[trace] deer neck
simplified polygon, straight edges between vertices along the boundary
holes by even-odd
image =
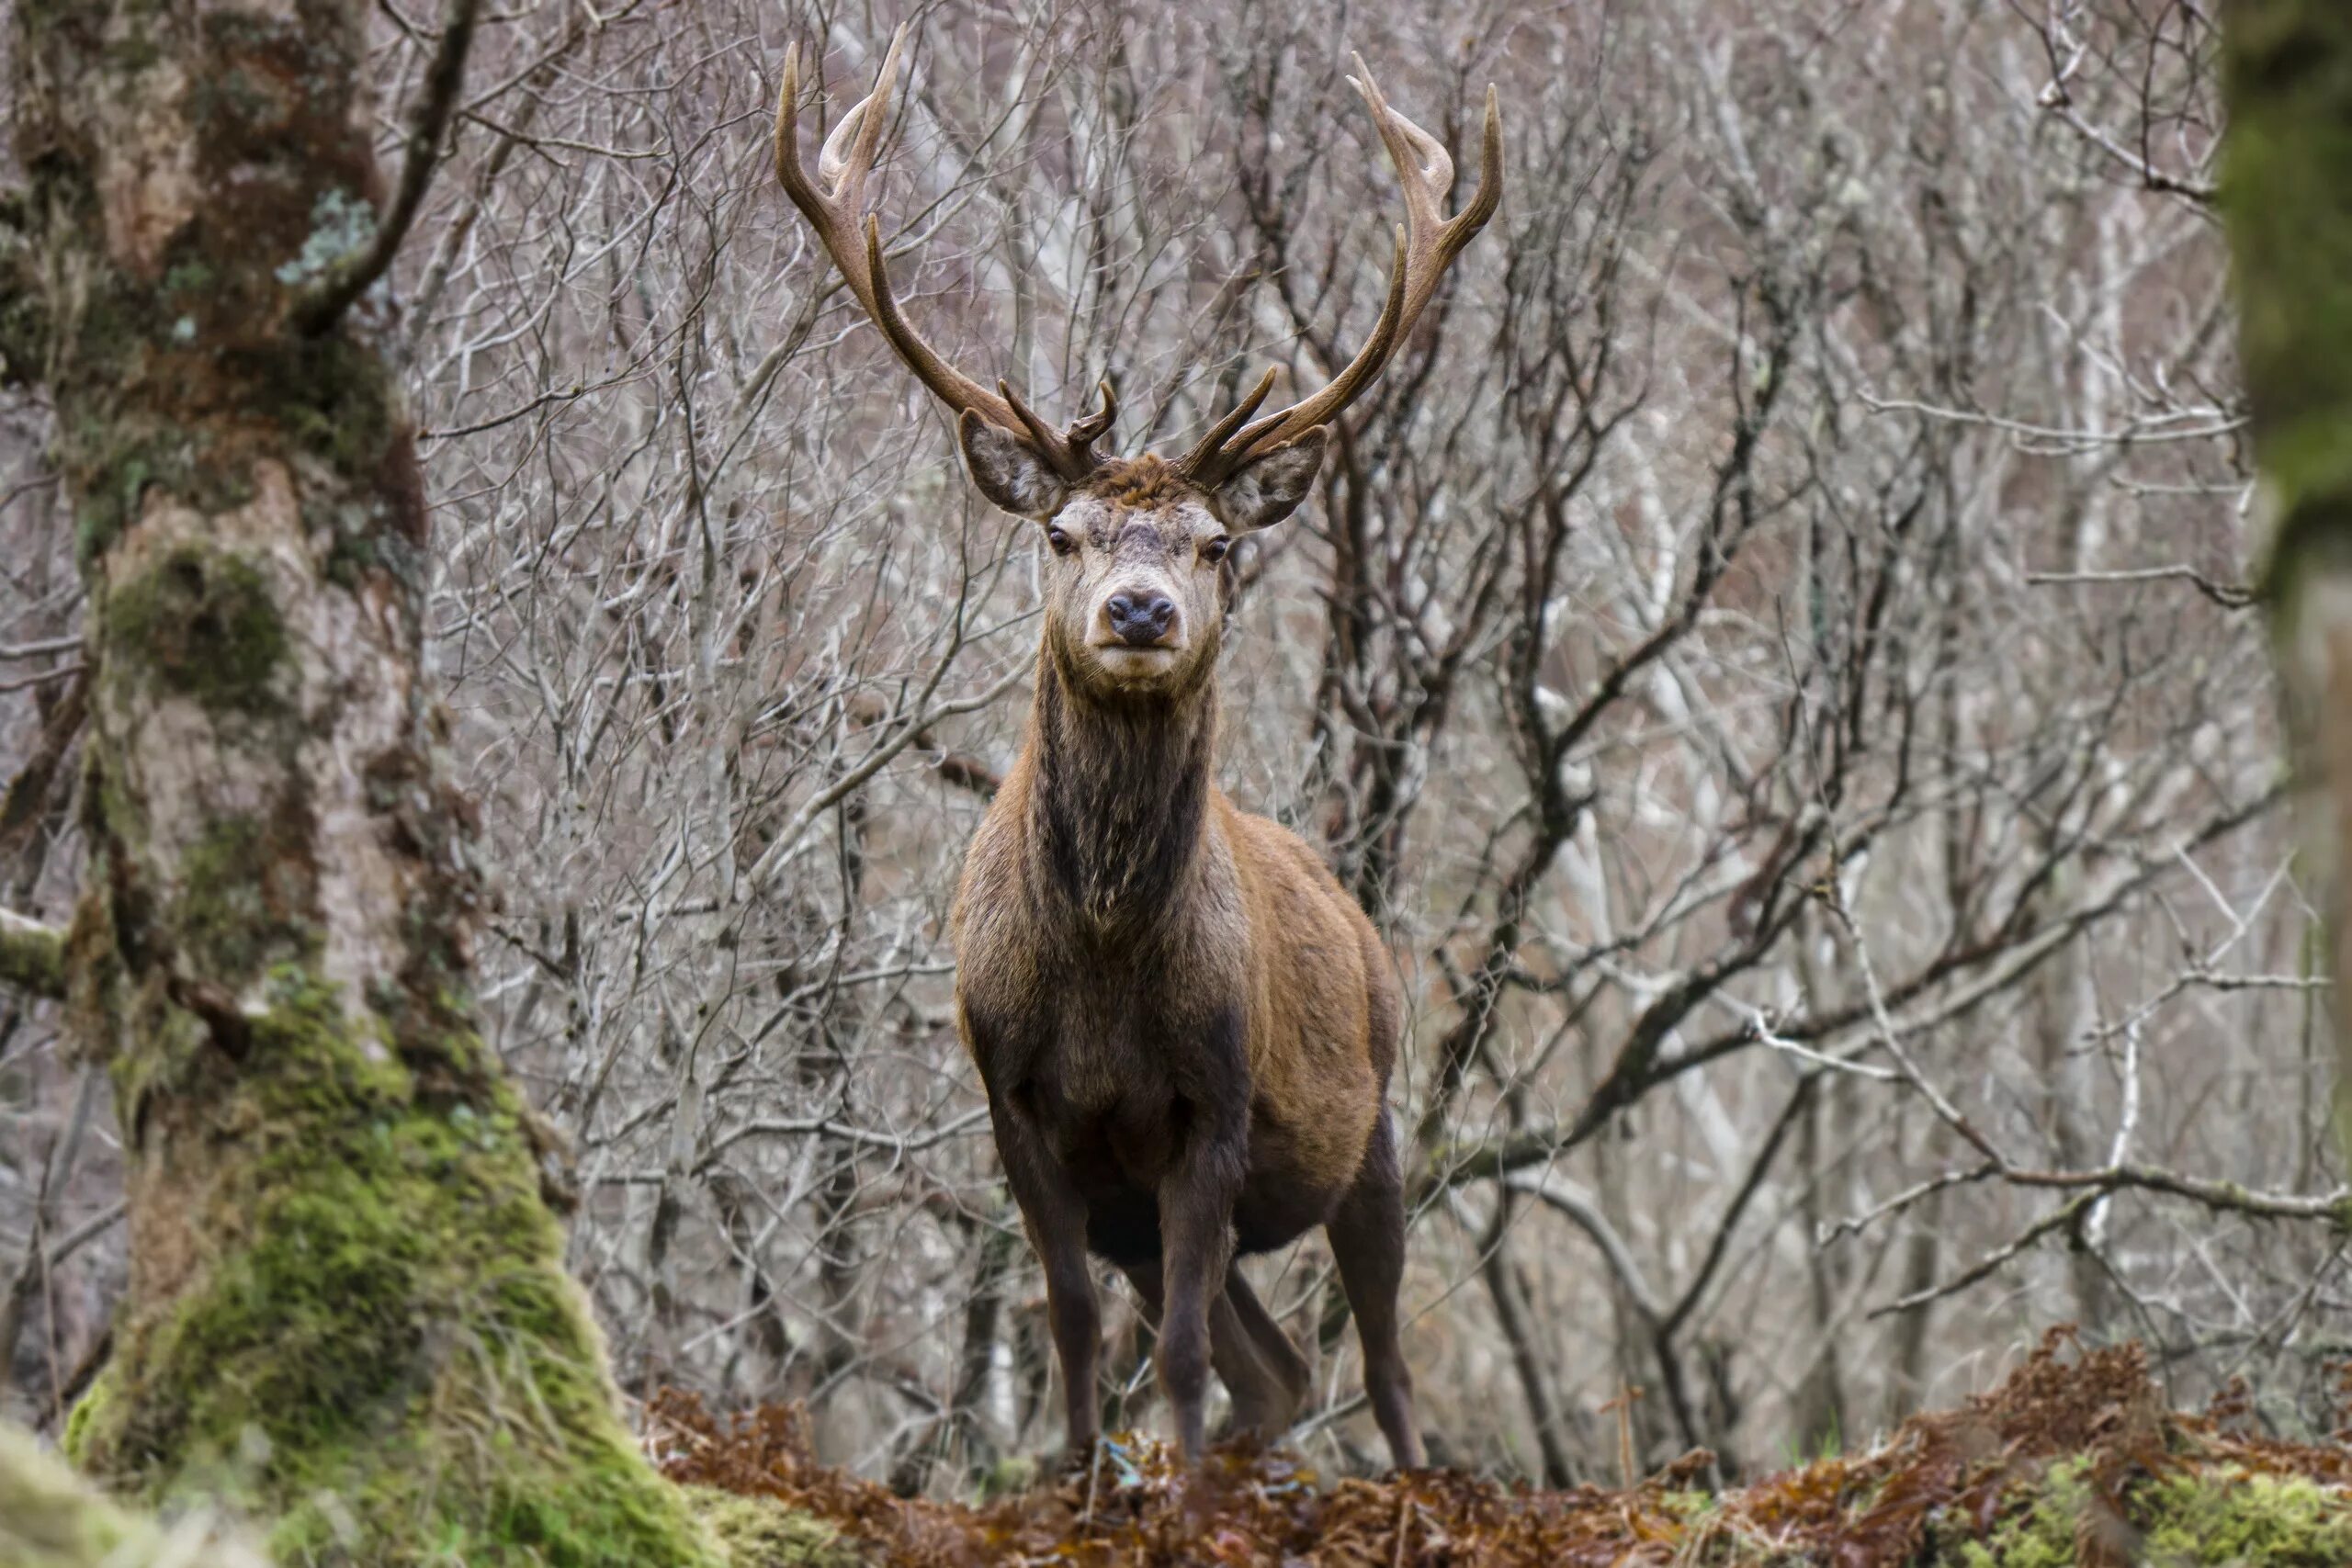
[[[1140,699],[1107,698],[1083,689],[1046,646],[1041,651],[1030,739],[1035,770],[1031,811],[1032,871],[1041,897],[1070,916],[1080,931],[1097,940],[1141,938],[1173,922],[1187,903],[1188,880],[1205,829],[1217,718],[1216,686],[1212,673],[1180,694]]]

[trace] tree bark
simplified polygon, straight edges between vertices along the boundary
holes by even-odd
[[[710,1539],[641,1458],[619,1416],[600,1337],[560,1260],[560,1232],[542,1197],[539,1127],[475,1029],[469,943],[480,899],[465,805],[436,750],[444,722],[421,675],[427,514],[409,418],[382,350],[389,307],[351,286],[375,255],[386,190],[370,148],[364,0],[23,0],[15,9],[16,151],[28,178],[0,294],[0,350],[11,373],[46,385],[87,590],[90,701],[83,795],[90,872],[59,962],[73,1037],[111,1076],[127,1160],[131,1269],[109,1367],[69,1420],[67,1450],[83,1467],[147,1504],[224,1493],[272,1522],[271,1551],[286,1562],[687,1564],[716,1561]],[[39,941],[9,929],[11,973],[28,953],[40,977]]]
[[[2263,578],[2296,733],[2320,798],[2311,818],[2328,889],[2338,1059],[2336,1116],[2340,1142],[2347,1137],[2346,1086],[2352,1085],[2352,1021],[2340,1002],[2352,980],[2352,10],[2335,0],[2235,0],[2224,9],[2223,91],[2228,115],[2223,203],[2241,309],[2241,350],[2260,476],[2261,511],[2272,525]]]

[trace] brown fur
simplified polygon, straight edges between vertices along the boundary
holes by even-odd
[[[1178,499],[1188,489],[1173,467],[1156,454],[1148,453],[1135,458],[1108,460],[1091,479],[1086,487],[1089,492],[1118,507],[1141,510],[1156,508]]]
[[[1057,542],[1033,708],[1023,747],[967,854],[955,914],[959,1030],[983,1077],[1008,1177],[1044,1264],[1074,1448],[1091,1444],[1097,1429],[1094,1374],[1099,1336],[1088,1251],[1121,1266],[1159,1325],[1159,1370],[1186,1452],[1198,1452],[1210,1363],[1233,1393],[1236,1424],[1278,1429],[1294,1418],[1307,1389],[1307,1365],[1231,1266],[1234,1256],[1283,1246],[1317,1224],[1327,1225],[1364,1343],[1372,1403],[1398,1463],[1419,1462],[1395,1310],[1402,1258],[1402,1198],[1384,1100],[1396,1050],[1401,1004],[1376,931],[1306,845],[1278,825],[1235,808],[1211,780],[1217,720],[1215,542],[1225,536],[1219,503],[1148,457],[1115,466],[1052,516]],[[1115,593],[1165,593],[1178,607],[1166,647],[1138,657],[1103,633],[1103,604]]]

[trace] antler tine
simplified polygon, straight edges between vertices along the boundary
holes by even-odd
[[[865,191],[888,126],[890,105],[908,28],[904,24],[896,31],[878,71],[874,89],[845,114],[841,123],[826,137],[819,154],[818,171],[837,204],[854,214],[865,210]]]
[[[1501,198],[1502,156],[1498,97],[1491,85],[1486,97],[1479,184],[1469,204],[1451,220],[1442,218],[1442,202],[1454,176],[1453,162],[1440,141],[1389,106],[1360,54],[1353,58],[1359,74],[1349,78],[1369,108],[1403,187],[1407,222],[1398,230],[1389,292],[1372,336],[1347,365],[1315,396],[1243,427],[1240,423],[1263,394],[1263,384],[1249,406],[1227,416],[1182,462],[1186,473],[1200,482],[1216,484],[1260,449],[1290,442],[1343,412],[1375,379],[1431,299],[1448,266],[1490,219]]]
[[[852,107],[820,148],[819,174],[827,187],[821,191],[810,182],[798,152],[797,120],[801,57],[797,42],[787,47],[774,130],[774,155],[778,180],[822,241],[861,303],[868,302],[871,284],[859,265],[858,217],[864,212],[865,188],[887,122],[888,92],[893,87],[906,30],[902,25],[887,51],[873,92]]]
[[[1074,444],[1091,443],[1109,432],[1115,420],[1118,405],[1115,392],[1109,379],[1105,378],[1098,381],[1099,401],[1095,412],[1070,425],[1068,434]]]
[[[1179,463],[1179,469],[1186,473],[1207,476],[1228,437],[1247,421],[1271,392],[1276,381],[1278,371],[1270,367],[1250,392],[1214,425]],[[1392,288],[1391,304],[1395,303],[1395,291]]]
[[[1097,464],[1088,446],[1110,424],[1107,409],[1092,432],[1083,420],[1066,435],[1049,430],[1000,381],[1001,393],[991,393],[940,356],[906,321],[889,287],[877,218],[867,207],[867,188],[882,143],[908,27],[903,24],[893,36],[870,94],[851,107],[821,144],[817,182],[811,182],[799,156],[797,125],[801,60],[798,45],[787,48],[775,126],[775,162],[779,181],[836,265],[852,293],[905,364],[934,396],[956,412],[971,411],[994,425],[1026,434],[1066,479],[1080,479]]]
[[[1034,442],[1049,450],[1058,438],[1012,389],[1007,380],[1001,378],[998,382],[999,394],[1008,405],[1018,421],[1021,427]]]

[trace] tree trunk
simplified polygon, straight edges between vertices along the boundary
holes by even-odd
[[[359,289],[385,195],[369,146],[365,0],[22,0],[16,9],[17,153],[28,176],[0,331],[11,372],[47,385],[86,586],[91,694],[84,795],[90,872],[61,961],[74,1036],[111,1075],[128,1164],[130,1275],[109,1367],[70,1419],[67,1450],[86,1469],[146,1502],[223,1492],[271,1520],[281,1561],[676,1563],[713,1561],[711,1541],[635,1450],[584,1302],[560,1268],[559,1231],[542,1198],[537,1125],[475,1030],[469,942],[479,894],[460,799],[435,750],[443,722],[421,679],[427,517],[412,432],[379,344],[387,308]],[[3,929],[10,970],[46,962],[38,944]]]
[[[2224,94],[2229,116],[2223,197],[2242,314],[2241,344],[2265,513],[2273,524],[2264,577],[2294,724],[2321,797],[2312,817],[2332,919],[2331,962],[2336,989],[2338,1138],[2346,1136],[2345,1087],[2352,1082],[2352,1018],[2341,1002],[2352,979],[2352,10],[2338,0],[2235,0],[2224,9]]]

